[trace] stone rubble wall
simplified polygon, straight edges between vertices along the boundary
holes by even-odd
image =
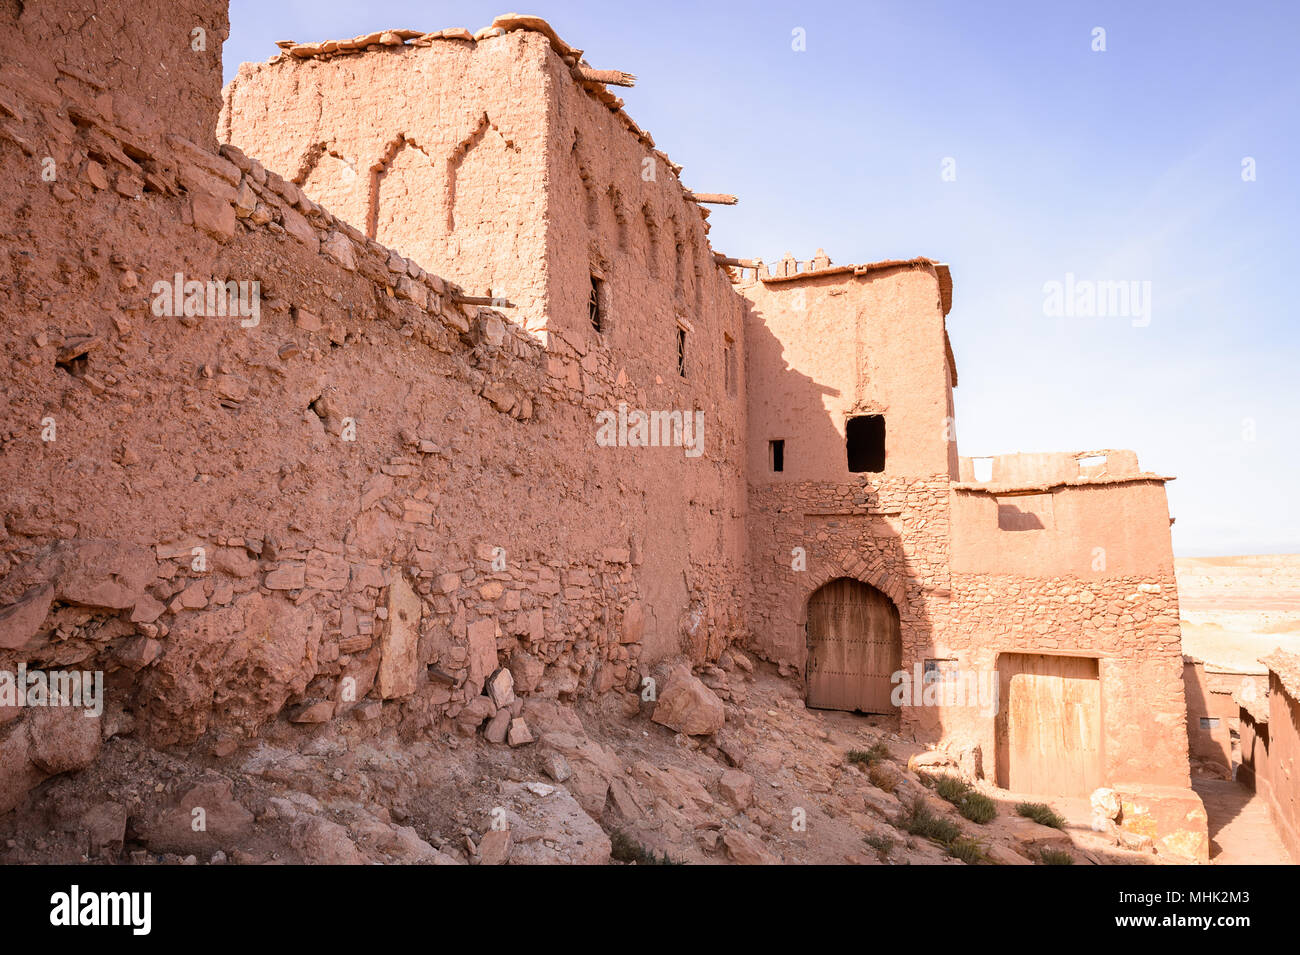
[[[945,475],[926,480],[882,479],[872,487],[816,483],[773,484],[751,490],[750,538],[752,550],[751,649],[765,657],[804,670],[808,656],[804,630],[808,598],[825,583],[842,576],[865,581],[888,595],[899,609],[905,668],[934,644],[936,630],[945,616],[950,582],[948,566],[948,482]],[[795,547],[806,556],[806,570],[794,570]]]
[[[282,713],[305,724],[347,714],[412,733],[434,726],[472,732],[490,713],[519,703],[482,694],[502,666],[520,692],[558,698],[638,684],[646,620],[645,577],[658,572],[689,579],[689,614],[659,624],[678,651],[715,659],[742,624],[734,610],[741,570],[722,548],[720,524],[706,509],[691,514],[702,526],[690,567],[650,568],[642,559],[652,513],[627,504],[639,492],[623,458],[594,455],[592,410],[550,376],[541,344],[495,311],[457,302],[461,289],[369,239],[236,148],[213,151],[156,125],[137,128],[95,82],[51,80],[13,61],[0,70],[0,164],[5,170],[0,298],[4,308],[0,510],[0,669],[53,666],[106,671],[108,708],[102,719],[68,725],[96,731],[73,761],[85,766],[103,736],[136,730],[158,745],[206,740],[219,753]],[[260,321],[244,328],[238,316],[155,314],[156,286],[178,274],[188,280],[260,282]],[[63,764],[42,753],[60,736],[33,730],[45,713],[0,709],[8,804]],[[44,156],[54,158],[54,180],[40,179]],[[52,419],[58,436],[42,441],[43,420]],[[680,448],[642,451],[680,457]]]
[[[991,673],[1001,653],[1052,653],[1099,658],[1103,721],[1103,773],[1109,784],[1142,781],[1155,785],[1188,786],[1190,782],[1177,592],[1173,576],[1115,576],[1096,578],[953,573],[949,614],[936,655],[957,658],[962,667]],[[980,745],[991,776],[996,748],[993,719],[965,709],[941,708],[929,718],[951,738]]]

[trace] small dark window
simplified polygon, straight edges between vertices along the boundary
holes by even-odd
[[[1200,717],[1200,728],[1204,730],[1210,730],[1218,728],[1220,722],[1219,718],[1205,717]]]
[[[729,337],[724,341],[724,354],[723,359],[725,388],[728,396],[734,397],[737,393],[735,350],[734,344]]]
[[[783,472],[784,468],[784,440],[771,440],[769,443],[769,453],[771,469],[774,472]]]
[[[600,333],[604,331],[603,292],[603,281],[592,274],[589,302],[589,318],[593,328],[596,332]]]
[[[882,415],[866,415],[850,418],[846,423],[846,437],[848,464],[848,470],[853,473],[872,472],[883,472],[885,465],[885,423]]]
[[[686,339],[687,333],[685,328],[678,326],[677,331],[677,364],[679,373],[682,377],[686,377]]]
[[[929,684],[951,682],[955,681],[958,675],[958,661],[954,659],[937,658],[924,660],[923,677],[923,684]]]

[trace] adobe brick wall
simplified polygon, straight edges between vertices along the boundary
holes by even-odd
[[[1293,860],[1300,864],[1300,656],[1277,650],[1261,661],[1269,668],[1267,700],[1240,707],[1242,754],[1244,758],[1238,777],[1265,799],[1278,832]]]
[[[7,65],[11,78],[21,75],[40,82],[28,92],[54,86],[92,104],[106,122],[145,135],[174,134],[207,148],[215,148],[215,129],[211,119],[219,105],[221,93],[221,50],[230,30],[225,0],[142,0],[128,4],[107,4],[85,0],[60,0],[50,3],[18,3],[11,0],[0,5],[0,63]],[[42,114],[46,122],[58,125],[77,121],[76,113]],[[37,93],[38,109],[49,110],[54,104]]]
[[[6,256],[0,268],[7,373],[0,403],[5,419],[0,601],[9,611],[0,667],[72,666],[108,670],[111,733],[137,728],[158,744],[250,735],[287,705],[289,718],[313,721],[357,711],[411,733],[436,724],[448,729],[498,663],[535,677],[529,690],[564,697],[629,685],[656,659],[683,652],[698,662],[715,658],[742,630],[743,492],[738,461],[741,404],[711,372],[720,365],[721,339],[689,350],[689,378],[676,379],[673,337],[646,349],[631,305],[661,278],[613,271],[615,339],[600,349],[548,341],[493,310],[456,304],[460,288],[388,249],[255,160],[168,133],[162,116],[137,129],[88,81],[54,83],[10,64],[0,74],[9,135],[0,140]],[[595,413],[621,401],[642,408],[710,408],[701,456],[687,458],[681,448],[598,448]],[[261,282],[261,322],[247,329],[237,317],[157,316],[153,286],[180,272],[186,279]],[[56,181],[45,182],[27,145],[46,137],[58,159]],[[27,717],[5,711],[6,741],[25,741]],[[740,339],[738,298],[716,283],[712,295],[731,298],[732,333]],[[207,92],[191,89],[188,110],[205,110]],[[56,440],[40,440],[46,417],[57,423]]]
[[[804,669],[807,656],[804,628],[808,596],[837,576],[857,577],[890,595],[900,610],[904,667],[924,654],[945,611],[949,581],[948,415],[951,393],[944,349],[944,320],[934,271],[899,268],[864,277],[811,277],[791,284],[749,283],[737,287],[750,303],[745,342],[749,378],[746,465],[750,493],[751,647],[762,655]],[[849,473],[845,447],[845,421],[852,414],[884,414],[886,421],[886,461],[882,476]],[[774,474],[769,459],[769,441],[784,440],[784,471]],[[807,570],[796,570],[796,547],[806,558]]]
[[[450,38],[424,46],[400,44],[326,60],[280,57],[269,63],[244,63],[226,89],[218,129],[222,141],[239,146],[366,234],[479,295],[498,293],[516,305],[509,314],[520,325],[542,328],[548,313],[545,264],[547,85],[548,43],[536,33],[515,32],[483,44]]]
[[[490,289],[516,305],[503,313],[546,346],[545,395],[572,407],[544,426],[570,438],[574,467],[597,454],[617,470],[630,506],[620,522],[636,527],[647,610],[645,637],[651,659],[665,658],[687,645],[720,647],[740,633],[744,572],[743,383],[724,381],[724,347],[741,347],[742,302],[712,259],[698,205],[687,200],[673,167],[629,130],[609,108],[578,85],[551,43],[539,33],[519,31],[478,40],[447,37],[316,59],[283,56],[268,64],[245,64],[227,89],[221,123],[224,137],[258,156],[315,198],[333,197],[358,218],[368,208],[370,232],[482,294]],[[687,459],[680,450],[596,447],[594,416],[623,404],[630,408],[705,412],[704,455]],[[604,328],[597,334],[588,317],[591,275],[603,280]],[[401,192],[391,192],[393,144],[406,141],[396,154],[410,158]],[[689,328],[685,378],[677,373],[678,322]]]
[[[1186,786],[1190,783],[1179,624],[1173,574],[1163,578],[1117,576],[1099,579],[1057,576],[1030,577],[1022,574],[953,574],[951,612],[945,627],[945,649],[967,666],[983,669],[995,667],[999,653],[1054,653],[1097,658],[1102,699],[1104,775],[1109,784],[1141,780],[1156,785]],[[966,711],[946,710],[940,715],[946,732],[953,737],[980,743],[988,767],[996,746],[992,721]]]
[[[1184,656],[1184,681],[1188,712],[1189,753],[1193,758],[1216,764],[1229,774],[1234,770],[1233,761],[1242,755],[1234,750],[1231,731],[1240,729],[1240,705],[1236,700],[1244,695],[1263,700],[1267,692],[1267,674],[1249,674],[1218,669],[1192,657]],[[1203,729],[1199,721],[1204,717],[1218,719],[1218,726]]]
[[[1102,698],[1102,771],[1107,782],[1143,781],[1176,787],[1189,785],[1180,634],[1164,478],[1140,471],[1132,451],[1090,452],[1081,466],[1078,453],[998,455],[987,483],[976,483],[972,459],[958,457],[952,418],[952,370],[946,351],[943,291],[934,268],[912,265],[860,272],[852,268],[738,286],[752,304],[745,334],[749,371],[748,470],[750,489],[751,647],[764,656],[805,668],[807,600],[822,584],[841,575],[863,580],[888,594],[900,610],[903,669],[910,674],[928,658],[955,660],[960,670],[993,673],[1005,653],[1055,653],[1097,658]],[[980,747],[985,772],[992,776],[997,746],[996,717],[977,706],[905,706],[901,713],[903,733],[963,750]],[[884,475],[855,475],[847,470],[844,421],[857,413],[881,413],[887,421]],[[1024,502],[1027,494],[1046,509],[1044,527],[1025,533],[999,527],[999,501]],[[785,470],[773,474],[767,452],[771,439],[785,439]],[[806,551],[807,570],[794,569],[795,548]]]

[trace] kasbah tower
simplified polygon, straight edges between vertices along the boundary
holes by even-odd
[[[902,736],[943,746],[968,774],[1017,792],[1080,797],[1109,786],[1170,853],[1207,858],[1206,815],[1190,784],[1178,606],[1164,481],[1125,450],[960,457],[952,415],[958,372],[946,325],[955,298],[949,265],[919,257],[856,265],[729,258],[709,245],[707,205],[729,197],[694,194],[610,89],[634,78],[593,67],[538,17],[504,15],[480,32],[395,30],[331,43],[285,43],[269,62],[243,65],[230,85],[176,56],[166,83],[141,71],[107,78],[140,93],[133,115],[106,115],[101,91],[73,72],[56,80],[100,145],[91,158],[112,190],[184,203],[177,220],[112,223],[112,211],[86,212],[79,194],[45,200],[53,230],[7,325],[27,328],[111,278],[110,302],[143,300],[120,275],[258,277],[262,328],[168,320],[166,337],[144,310],[122,318],[124,345],[106,346],[98,316],[85,316],[85,341],[65,333],[59,361],[130,405],[104,403],[95,427],[38,456],[4,459],[5,561],[0,606],[27,599],[43,573],[53,589],[24,610],[35,634],[89,546],[101,565],[122,562],[104,611],[166,635],[166,652],[124,675],[144,734],[161,745],[256,728],[306,692],[335,716],[382,701],[385,719],[429,726],[458,719],[500,664],[524,659],[515,680],[561,696],[634,691],[663,663],[710,664],[732,645],[779,665],[813,707],[899,715]],[[205,653],[253,620],[302,644],[272,658],[218,664]],[[58,273],[87,221],[130,252],[87,279]],[[10,420],[40,414],[46,368],[23,365],[8,387]],[[78,443],[126,458],[130,481],[68,467]],[[196,542],[212,545],[219,586],[194,589],[187,562]],[[36,81],[8,96],[11,131],[42,108]],[[30,633],[6,640],[4,653],[47,662]],[[190,4],[218,37],[227,29],[223,3]],[[153,49],[152,24],[137,12],[123,34]],[[50,69],[17,47],[14,60],[35,77]],[[601,419],[619,418],[618,442],[597,441]],[[120,440],[133,428],[167,435],[167,442]],[[241,691],[235,677],[255,672],[267,685]],[[144,556],[150,571],[137,581],[125,567]],[[346,678],[361,688],[354,702],[338,692]]]

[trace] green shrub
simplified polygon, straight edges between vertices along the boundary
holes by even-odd
[[[852,749],[847,752],[847,760],[852,764],[868,767],[878,764],[890,758],[892,754],[886,745],[881,742],[876,742],[868,750]]]
[[[683,863],[671,859],[666,852],[657,858],[654,853],[619,829],[611,834],[611,859],[616,861],[641,865],[682,865]]]
[[[1065,828],[1065,820],[1049,806],[1043,803],[1033,803],[1023,802],[1016,805],[1016,810],[1020,815],[1028,818],[1042,825],[1062,830]]]
[[[955,805],[970,791],[970,786],[964,781],[957,777],[945,774],[938,774],[930,778],[935,790],[940,797]]]
[[[987,795],[971,790],[957,806],[960,813],[969,820],[978,824],[986,824],[992,821],[997,815],[996,803]]]
[[[979,864],[987,861],[983,846],[974,837],[962,836],[953,840],[948,844],[947,848],[950,855],[969,865]]]
[[[898,827],[912,835],[917,835],[934,840],[946,846],[961,836],[961,828],[949,820],[934,814],[922,797],[915,797],[905,808],[897,823]]]
[[[895,840],[887,834],[881,833],[864,836],[864,842],[876,851],[879,857],[883,860],[887,858],[895,844]]]
[[[975,790],[963,780],[946,774],[940,774],[930,779],[938,795],[954,805],[965,818],[980,824],[986,824],[996,817],[997,813],[996,805],[991,798]]]
[[[1043,864],[1048,865],[1072,865],[1074,860],[1067,852],[1049,847],[1045,847],[1040,850],[1040,858]]]

